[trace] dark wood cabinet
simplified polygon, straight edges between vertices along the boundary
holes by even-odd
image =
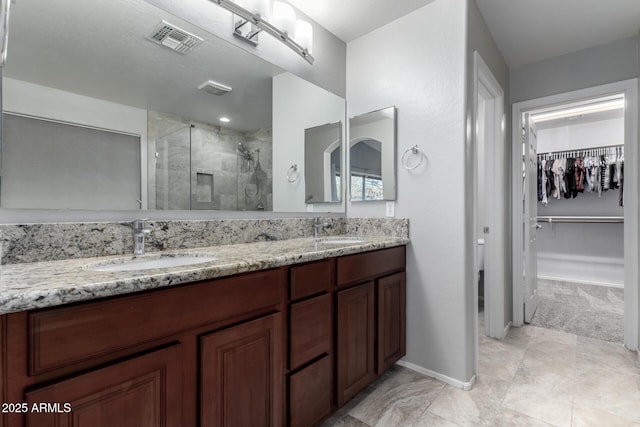
[[[201,427],[218,427],[229,426],[240,427],[281,426],[282,385],[284,369],[281,347],[282,316],[278,313],[218,332],[206,335],[201,338],[201,386]]]
[[[26,393],[27,413],[27,426],[48,427],[68,426],[81,427],[180,427],[182,423],[182,365],[180,344],[77,376]]]
[[[368,282],[337,293],[337,382],[338,386],[337,401],[339,407],[360,391],[376,377],[374,364],[375,336],[375,295],[373,282]]]
[[[377,348],[377,374],[379,375],[386,371],[406,353],[406,346],[405,342],[406,332],[406,292],[405,273],[401,272],[377,280],[377,307],[378,319]]]
[[[330,355],[326,355],[321,359],[308,366],[291,376],[289,385],[290,393],[290,423],[291,427],[308,427],[317,425],[332,412],[333,405],[332,404],[333,366]]]
[[[121,427],[224,426],[313,427],[322,422],[405,354],[405,248],[401,246],[225,277],[167,288],[0,316],[0,395],[2,402],[26,403],[30,410],[25,413],[0,414],[0,427],[51,426],[116,426]]]

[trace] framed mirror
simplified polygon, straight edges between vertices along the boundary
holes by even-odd
[[[291,164],[304,165],[304,128],[345,119],[345,100],[144,0],[59,0],[55,2],[17,2],[12,8],[8,58],[3,73],[3,113],[7,126],[2,146],[4,168],[0,172],[0,208],[106,210],[206,210],[295,212],[306,212],[304,193],[287,181],[286,173]],[[163,37],[176,31],[188,46],[164,41]],[[304,96],[292,116],[287,100]],[[209,2],[211,11],[227,19],[228,12]],[[319,206],[316,211],[341,211],[345,208]],[[317,105],[327,106],[320,113]]]
[[[350,200],[354,202],[384,200],[396,200],[396,107],[390,107],[349,118],[349,130],[350,140],[349,144],[350,174]]]
[[[304,138],[305,148],[305,165],[304,169],[305,189],[305,203],[336,203],[341,201],[342,167],[342,122],[337,122],[306,129]]]

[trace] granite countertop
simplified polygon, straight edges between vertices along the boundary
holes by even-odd
[[[116,263],[123,258],[132,258],[132,255],[124,255],[28,263],[0,265],[0,314],[47,307],[146,290],[294,264],[408,244],[410,239],[391,237],[366,237],[363,242],[326,244],[318,243],[312,238],[307,238],[174,250],[165,252],[171,254],[193,254],[199,256],[216,256],[216,261],[184,266],[143,270],[109,272],[91,270],[97,266]],[[147,253],[144,257],[154,258],[164,252]]]

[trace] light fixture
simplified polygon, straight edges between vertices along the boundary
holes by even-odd
[[[309,22],[302,20],[297,20],[295,35],[295,41],[301,46],[305,46],[310,54],[312,53],[313,39],[313,30],[312,26]]]
[[[226,117],[225,118],[224,116],[219,118],[219,121],[225,123],[229,123],[231,121],[230,118]]]
[[[625,102],[624,98],[615,98],[617,99],[608,100],[601,102],[582,105],[565,109],[551,111],[534,114],[531,117],[534,122],[540,122],[572,117],[586,114],[609,111],[619,109],[623,109],[625,106]]]
[[[286,3],[279,1],[274,2],[272,17],[268,16],[269,9],[268,4],[269,0],[245,0],[242,4],[228,0],[210,0],[239,17],[234,23],[233,35],[238,38],[254,46],[258,46],[258,34],[263,31],[278,39],[311,64],[315,61],[311,54],[313,38],[313,27],[309,22],[297,20],[293,7]],[[303,33],[302,39],[296,34],[299,30]]]

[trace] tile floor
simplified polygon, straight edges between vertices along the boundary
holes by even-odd
[[[558,281],[538,279],[538,307],[530,323],[535,326],[567,332],[582,336],[621,343],[623,342],[624,318],[624,289],[602,286],[582,284],[563,281]]]
[[[487,338],[481,332],[479,338],[479,376],[472,391],[463,391],[405,368],[396,366],[372,384],[323,424],[323,427],[430,426],[593,426],[601,427],[628,426],[640,426],[640,363],[635,352],[628,351],[620,344],[532,326],[512,329],[504,341]]]

